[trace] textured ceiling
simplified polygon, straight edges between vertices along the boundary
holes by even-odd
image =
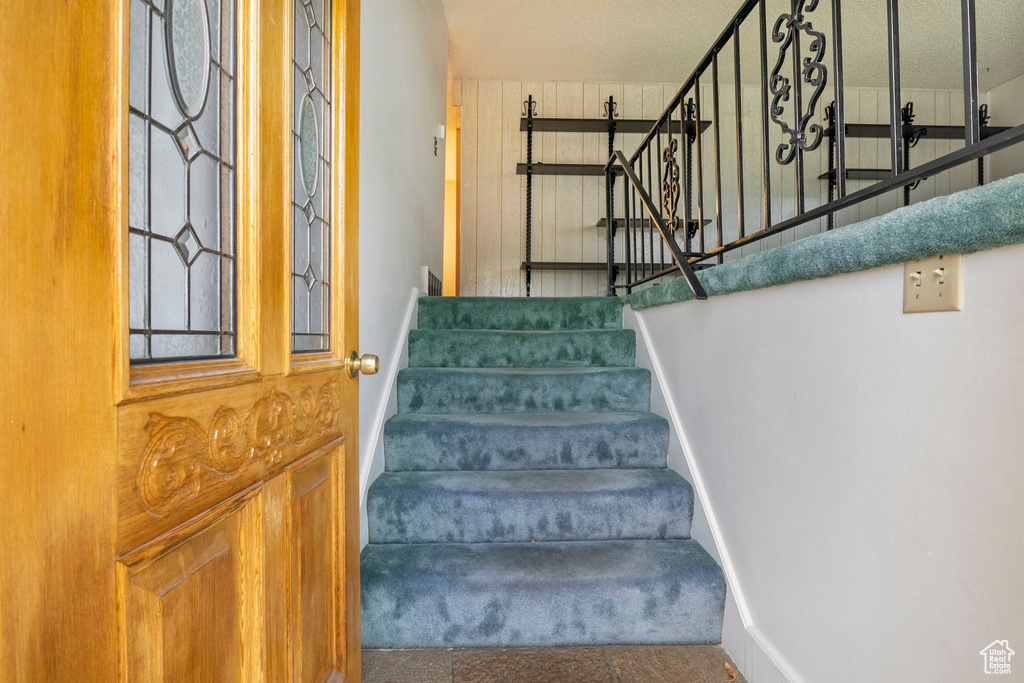
[[[443,0],[449,26],[450,58],[455,78],[608,82],[683,82],[740,5],[738,0]],[[962,80],[959,0],[903,0],[900,4],[904,88],[959,88]],[[1024,73],[1024,0],[977,0],[979,53],[982,89],[988,89]],[[886,84],[886,17],[884,0],[847,0],[843,11],[847,84],[853,86],[880,86]],[[744,82],[758,76],[756,15],[746,21],[742,34]],[[819,8],[809,15],[816,28],[831,36],[830,2],[822,0]],[[768,0],[769,25],[788,5],[788,0]],[[777,53],[777,47],[769,41],[769,62]]]

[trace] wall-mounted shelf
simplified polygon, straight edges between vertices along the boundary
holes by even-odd
[[[580,271],[607,271],[607,262],[524,262],[521,263],[521,270],[525,271],[526,269],[537,270]],[[614,268],[624,268],[626,264],[615,264]]]
[[[541,132],[568,133],[601,133],[607,135],[607,158],[613,155],[616,134],[647,134],[658,125],[656,120],[633,119],[618,119],[617,105],[611,96],[604,105],[604,117],[597,119],[573,118],[540,118],[536,116],[536,102],[530,94],[523,106],[520,130],[526,133],[526,162],[517,164],[516,174],[526,176],[526,194],[525,229],[526,255],[521,267],[526,273],[525,281],[527,297],[531,295],[531,274],[533,270],[588,270],[603,271],[607,269],[607,262],[533,262],[532,257],[532,183],[534,175],[601,177],[605,175],[605,164],[563,163],[551,163],[533,162],[533,134]],[[711,126],[711,120],[690,120],[683,122],[677,120],[664,123],[660,131],[678,137],[684,130],[689,138],[695,138],[698,128],[701,134]],[[691,234],[697,231],[697,221],[691,219],[688,223]],[[625,220],[616,219],[613,223],[613,229],[625,226]],[[597,227],[606,227],[606,221],[602,220]],[[636,226],[650,229],[650,223]],[[705,220],[703,224],[707,226],[711,221]],[[621,173],[621,169],[616,168],[614,172]]]
[[[656,120],[621,119],[544,118],[522,117],[520,131],[530,131],[531,120],[533,132],[590,133],[648,134],[656,124]],[[694,127],[694,121],[686,121],[686,132],[692,134]],[[701,132],[705,131],[710,125],[711,121],[701,121]],[[673,121],[672,126],[672,133],[679,134],[678,121]]]
[[[851,180],[886,179],[892,176],[891,169],[852,168],[851,168],[846,169],[846,179]],[[833,180],[835,173],[835,169],[825,172],[817,177],[822,180]]]
[[[929,139],[940,140],[964,140],[965,136],[964,126],[939,125],[915,125],[904,125],[904,135],[908,138],[912,138],[920,134]],[[891,133],[890,124],[849,124],[845,126],[847,138],[889,138]],[[981,131],[981,139],[1008,130],[1008,127],[996,127],[982,126]],[[835,126],[829,126],[825,131],[826,135],[830,137],[835,133]]]
[[[646,229],[650,229],[652,226],[650,219],[645,219],[639,220],[633,219],[633,228]],[[613,227],[617,230],[626,226],[626,219],[622,218],[615,218]],[[607,227],[607,220],[601,217],[596,224],[596,227],[602,228]],[[696,219],[692,219],[688,222],[691,229],[696,227],[697,223]],[[706,219],[701,224],[705,226],[709,225],[713,221]]]
[[[947,125],[926,125],[914,124],[914,102],[908,102],[901,110],[902,126],[902,167],[908,170],[911,166],[911,150],[921,139],[965,141],[965,126]],[[828,139],[829,169],[817,179],[829,181],[828,196],[830,202],[836,198],[838,184],[835,163],[836,154],[837,130],[834,120],[835,102],[825,109],[831,124],[825,128],[825,135]],[[892,135],[891,124],[845,123],[844,127],[846,138],[864,138],[887,139]],[[882,180],[893,177],[892,169],[848,168],[845,173],[846,180]],[[978,112],[981,140],[1010,129],[1006,127],[988,126],[988,105],[982,105]],[[911,190],[919,185],[919,181],[902,187],[904,206],[911,204]],[[978,158],[978,184],[984,184],[984,158]],[[827,219],[829,231],[834,227],[835,215],[830,213]]]
[[[527,175],[527,171],[532,168],[532,175],[552,175],[575,176],[604,176],[605,164],[549,164],[538,162],[533,164],[523,163],[517,164],[517,175]]]

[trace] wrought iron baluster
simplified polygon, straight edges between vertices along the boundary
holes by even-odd
[[[889,110],[891,130],[890,152],[892,175],[898,175],[904,171],[904,161],[903,152],[904,138],[902,118],[901,92],[898,0],[887,0],[888,75],[889,79]]]
[[[835,198],[837,174],[835,162],[835,155],[836,145],[834,144],[835,136],[835,115],[836,105],[835,102],[825,108],[825,118],[828,125],[827,136],[829,139],[828,149],[827,168],[829,169],[827,181],[828,187],[828,201],[831,202]],[[835,214],[829,212],[827,219],[826,229],[831,231],[834,227]]]
[[[649,195],[654,196],[657,194],[652,191],[653,187],[652,160],[652,145],[648,144],[646,153],[647,161],[647,186],[642,185]],[[651,221],[651,228],[648,233],[649,237],[649,253],[652,275],[654,271],[654,240],[653,217],[648,209],[648,216]],[[660,131],[659,133],[659,141],[660,139]]]
[[[624,216],[625,221],[623,238],[624,242],[626,275],[625,280],[627,294],[632,291],[630,285],[635,279],[635,269],[633,266],[633,255],[635,251],[634,236],[632,228],[632,188],[629,182],[624,181],[623,186],[623,194]]]
[[[657,150],[657,154],[655,164],[658,169],[658,182],[657,189],[664,192],[664,185],[663,172],[661,162],[663,155],[662,143],[661,138],[661,134],[659,131]],[[658,242],[661,248],[660,253],[659,269],[664,267],[664,242]],[[667,221],[671,221],[671,216],[669,216],[664,206],[662,206],[662,216]],[[651,192],[651,196],[655,196],[655,192]],[[670,128],[670,118],[668,124]],[[652,252],[652,261],[653,259],[653,250]],[[652,237],[654,232],[652,229]]]
[[[639,211],[637,204],[636,186],[630,183],[630,212],[633,223],[632,227],[633,231],[633,282],[639,280],[637,274],[638,268],[637,263],[637,259],[642,257],[643,255],[637,252],[637,223]],[[630,165],[636,173],[635,163],[631,162]]]
[[[683,223],[685,246],[686,252],[692,252],[692,240],[691,221],[692,211],[691,207],[692,197],[692,138],[690,128],[692,121],[690,102],[684,102],[681,97],[679,101],[680,111],[680,140],[683,146],[683,153],[685,157],[685,162],[683,167],[684,179],[682,190],[684,208]]]
[[[718,54],[714,53],[712,63],[713,151],[714,162],[716,235],[716,246],[720,247],[724,245],[723,238],[722,194],[721,163],[719,85],[719,75]],[[724,261],[720,254],[717,259],[720,264]]]
[[[979,107],[979,77],[976,34],[977,30],[975,0],[961,0],[963,57],[964,112],[965,132],[965,145],[969,146],[980,141],[982,124],[978,117]]]
[[[767,229],[771,224],[771,171],[769,131],[769,96],[767,50],[767,37],[766,0],[761,0],[758,6],[760,34],[760,45],[762,113],[762,229]]]
[[[792,32],[793,64],[794,108],[798,120],[803,111],[801,67],[801,34],[798,30]],[[803,150],[800,145],[795,145],[795,165],[794,169],[796,194],[796,211],[799,215],[804,211],[805,203],[804,172],[804,165]],[[799,0],[791,0],[792,13],[799,17],[798,21],[802,21],[803,17],[798,15],[798,5],[804,4]]]
[[[697,189],[699,250],[702,254],[706,252],[704,222],[703,164],[701,123],[703,123],[701,107],[700,80],[698,75],[695,86],[695,108],[696,115],[695,128],[695,138],[697,162]]]
[[[844,79],[842,24],[842,17],[841,0],[832,0],[832,14],[833,34],[832,53],[833,51],[834,113],[832,119],[834,154],[834,164],[829,167],[835,169],[835,179],[836,197],[846,196],[846,139]]]
[[[741,75],[740,22],[736,22],[734,29],[733,41],[734,53],[735,116],[737,163],[737,196],[738,218],[738,234],[741,238],[745,236],[744,185],[743,140],[742,122],[743,116],[743,99]]]
[[[644,226],[644,208],[642,204],[639,204],[639,221],[638,226],[640,230],[639,235],[639,244],[640,270],[641,278],[646,277],[646,251],[644,243],[645,233],[643,232]],[[644,186],[644,178],[643,147],[639,159],[639,170],[638,175],[640,187]]]

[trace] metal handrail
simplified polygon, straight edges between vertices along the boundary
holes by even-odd
[[[634,188],[641,202],[648,213],[652,222],[656,225],[663,239],[668,246],[673,259],[677,267],[686,279],[696,299],[707,299],[707,295],[702,285],[696,276],[687,258],[672,237],[672,231],[660,213],[658,209],[629,164],[621,151],[615,151],[604,168],[608,178],[614,179],[614,167],[616,163],[623,169],[623,175]],[[607,187],[613,187],[614,182],[609,182]],[[614,265],[610,260],[609,269]],[[612,197],[612,192],[608,192],[608,197]]]
[[[923,178],[978,159],[980,183],[984,181],[983,156],[1024,141],[1024,125],[1008,128],[987,127],[987,111],[979,103],[975,0],[960,0],[964,83],[964,147],[911,168],[910,151],[929,126],[913,125],[913,103],[902,102],[899,27],[899,0],[886,0],[888,63],[890,176],[855,192],[847,194],[847,126],[844,98],[842,0],[791,0],[790,11],[779,16],[769,30],[765,0],[745,0],[630,157],[616,151],[606,166],[609,296],[679,271],[686,277],[695,294],[702,291],[693,269],[721,264],[727,252],[820,218],[827,218],[831,230],[837,212],[890,191],[903,189],[904,204],[910,204],[910,192]],[[758,23],[761,97],[761,228],[748,233],[745,200],[740,28],[750,18]],[[719,56],[732,43],[735,100],[737,240],[723,241],[723,208]],[[829,156],[829,202],[809,209],[805,206],[804,153],[816,151],[827,140]],[[772,222],[771,172],[773,163],[793,166],[795,173],[795,216]],[[615,168],[625,170],[622,188],[624,267],[616,268]],[[714,163],[714,209],[705,206],[704,160],[709,151]],[[822,1],[831,3],[831,30],[815,30],[812,14]],[[711,115],[706,117],[701,99],[701,80],[711,77]],[[769,141],[773,122],[787,137],[772,154]],[[817,106],[831,82],[834,101],[819,114]],[[768,40],[780,45],[773,68],[769,69]],[[660,234],[658,258],[653,230],[644,231],[646,214]],[[824,60],[827,44],[832,46],[831,65]],[[667,268],[666,247],[676,265]],[[710,146],[702,137],[711,128]],[[713,236],[704,228],[714,225]],[[685,245],[677,243],[681,231]]]

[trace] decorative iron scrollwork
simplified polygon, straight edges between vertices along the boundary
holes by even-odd
[[[908,102],[901,111],[902,124],[906,127],[912,126],[915,118],[913,102]],[[927,127],[922,127],[906,135],[907,145],[911,148],[915,147],[923,136],[927,135],[928,131]]]
[[[618,116],[617,108],[617,104],[614,100],[613,96],[609,96],[608,101],[604,105],[604,117],[608,119],[617,118]]]
[[[682,110],[686,121],[696,121],[696,104],[693,98],[691,96],[682,106]],[[698,125],[695,123],[694,127],[688,131],[688,136],[691,140],[696,137]]]
[[[781,43],[779,56],[771,75],[769,86],[773,99],[770,110],[772,119],[790,139],[780,144],[776,152],[776,161],[784,166],[792,162],[798,150],[811,151],[817,149],[823,139],[824,129],[819,123],[811,124],[817,103],[823,92],[827,82],[827,69],[822,62],[825,53],[826,39],[824,34],[813,29],[812,24],[805,20],[804,13],[813,11],[817,6],[819,0],[798,0],[793,14],[781,14],[773,27],[772,42]],[[811,38],[808,48],[810,54],[802,59],[801,80],[813,89],[805,110],[795,112],[795,129],[780,118],[785,113],[781,103],[789,101],[792,87],[790,79],[780,74],[789,49],[802,31]]]
[[[533,118],[537,116],[536,108],[537,102],[533,98],[531,94],[523,104],[522,117]]]
[[[673,234],[678,226],[678,220],[677,211],[680,194],[679,180],[680,176],[679,167],[676,157],[679,142],[675,139],[671,139],[663,152],[664,170],[662,181],[662,200],[661,204],[662,214],[666,219]]]
[[[907,149],[912,148],[916,146],[923,136],[927,135],[928,131],[927,127],[922,127],[907,134],[907,128],[912,127],[915,117],[913,102],[909,102],[901,109],[901,117],[904,127]],[[921,178],[908,185],[907,189],[911,191],[915,190],[925,178]]]

